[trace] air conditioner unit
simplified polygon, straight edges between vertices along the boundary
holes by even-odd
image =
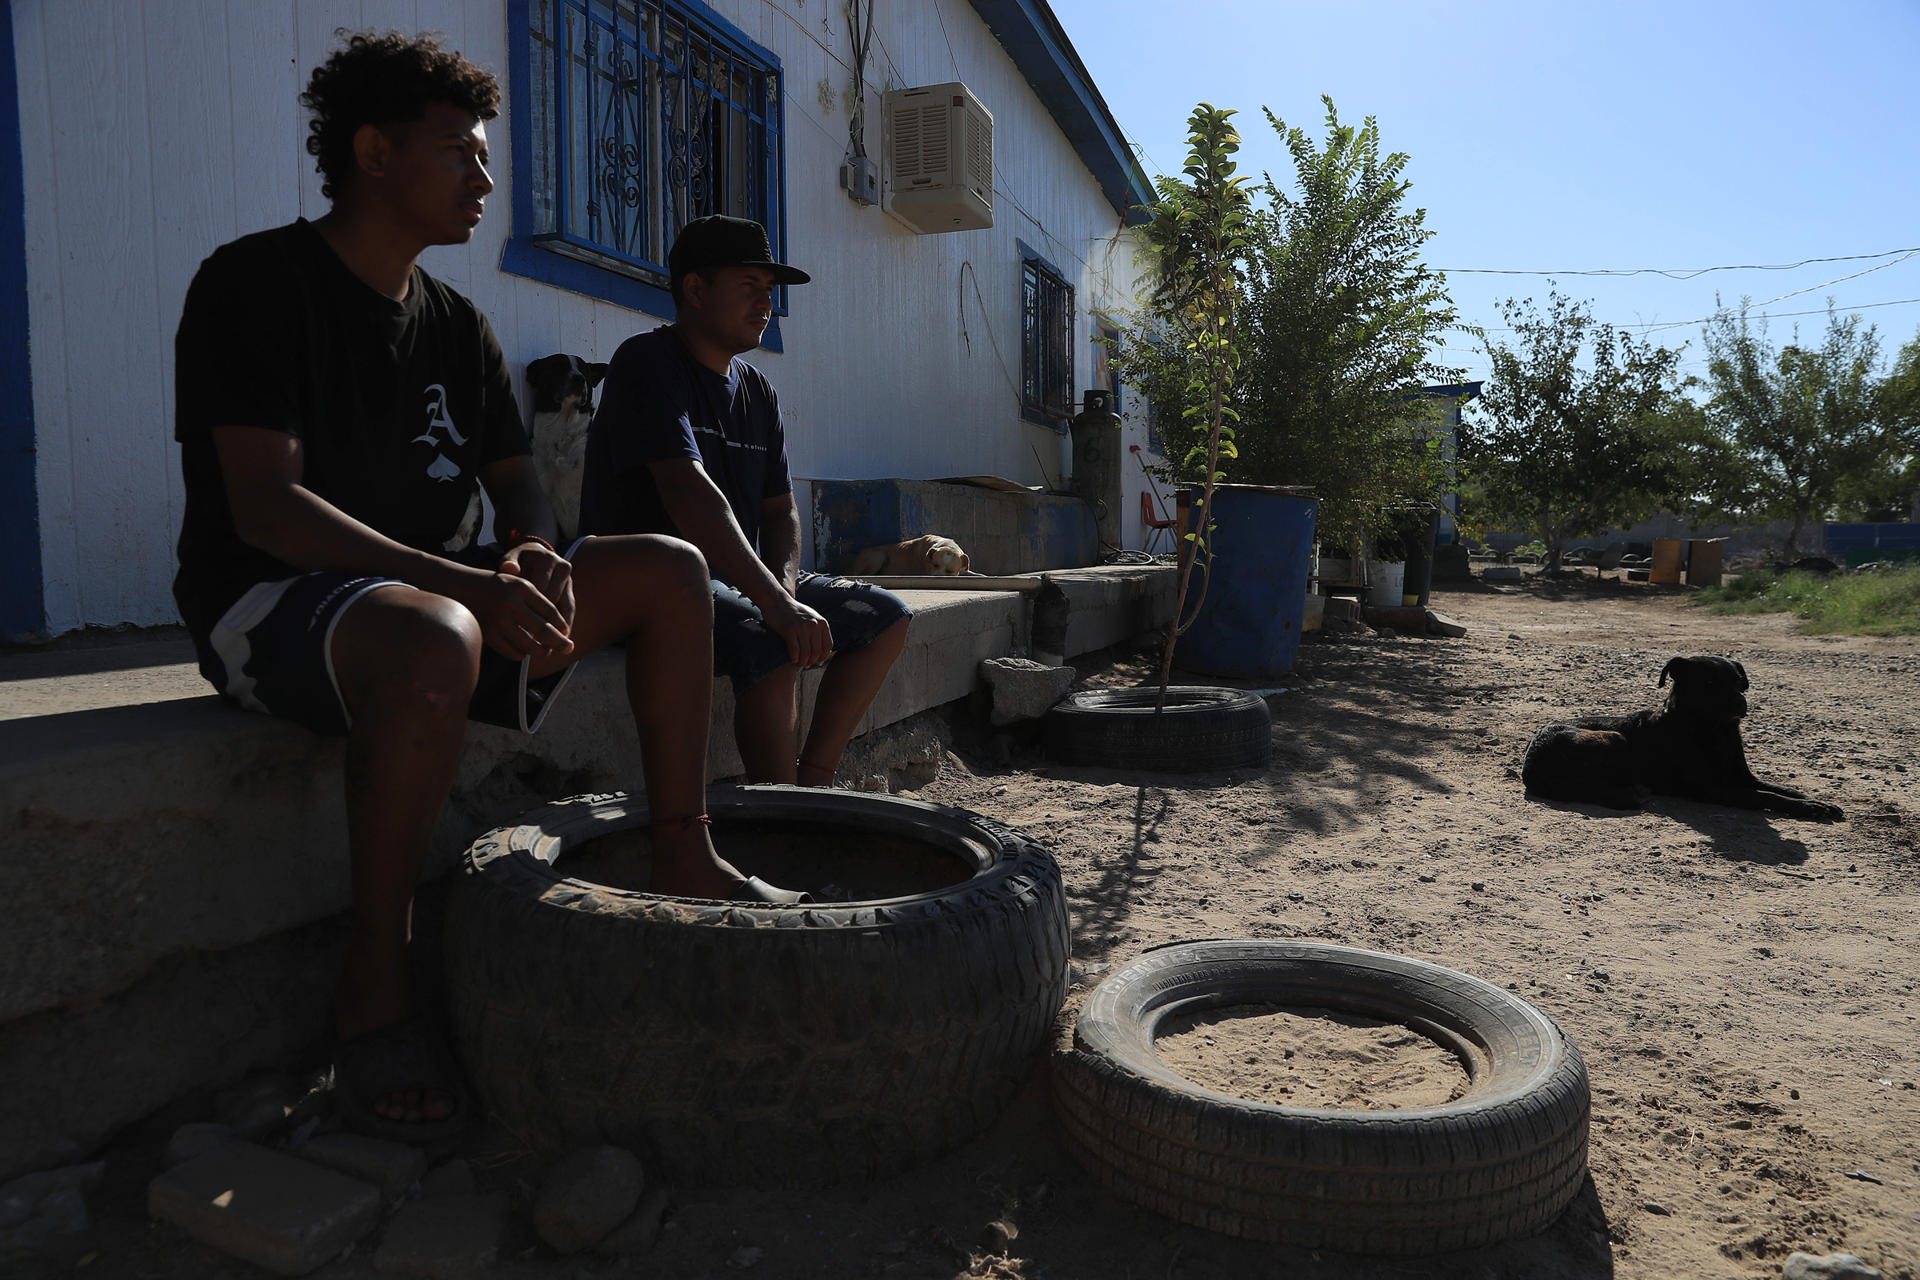
[[[919,234],[988,228],[993,225],[992,115],[962,83],[951,83],[886,92],[883,99],[886,164],[886,210]]]

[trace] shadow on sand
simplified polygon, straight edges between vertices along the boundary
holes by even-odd
[[[1644,809],[1619,809],[1596,803],[1548,800],[1528,792],[1527,801],[1552,809],[1582,814],[1595,819],[1622,819],[1652,811],[1694,829],[1706,838],[1713,853],[1724,859],[1768,866],[1796,867],[1808,861],[1809,851],[1804,842],[1781,835],[1773,823],[1793,820],[1759,811],[1731,809],[1664,796],[1651,797]]]

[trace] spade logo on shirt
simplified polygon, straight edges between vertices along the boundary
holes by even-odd
[[[461,467],[439,450],[443,447],[435,433],[443,430],[453,446],[465,446],[468,438],[459,431],[447,411],[447,394],[443,384],[432,384],[425,388],[427,419],[426,430],[411,442],[428,444],[435,449],[435,459],[427,468],[427,476],[442,482],[453,480],[462,473]]]

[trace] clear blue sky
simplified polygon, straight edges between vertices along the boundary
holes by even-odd
[[[1185,120],[1198,100],[1240,109],[1243,171],[1291,178],[1290,159],[1259,109],[1323,135],[1321,93],[1331,95],[1345,123],[1378,117],[1384,150],[1408,153],[1409,205],[1427,209],[1427,262],[1438,267],[1552,270],[1769,264],[1920,247],[1920,0],[1731,3],[1724,0],[1534,0],[1455,4],[1376,0],[1050,0],[1054,10],[1149,173],[1178,172],[1185,155]],[[1634,329],[1701,318],[1747,294],[1757,303],[1895,260],[1884,258],[1771,271],[1722,271],[1687,280],[1556,275],[1561,292],[1592,301],[1597,318]],[[1920,256],[1758,309],[1778,314],[1902,299],[1920,299]],[[1498,326],[1500,298],[1546,295],[1547,277],[1449,274],[1463,322]],[[1920,330],[1920,302],[1865,309],[1889,356]],[[1682,370],[1703,372],[1699,324],[1652,333],[1669,346],[1689,342]],[[1443,356],[1481,379],[1488,365],[1471,336],[1455,334]],[[1774,341],[1823,332],[1824,315],[1772,320]]]

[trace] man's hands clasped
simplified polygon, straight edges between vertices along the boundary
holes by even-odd
[[[550,548],[540,543],[524,542],[509,549],[496,572],[474,580],[474,585],[458,597],[479,621],[486,644],[512,660],[566,655],[574,646],[569,636],[575,609],[570,564]]]

